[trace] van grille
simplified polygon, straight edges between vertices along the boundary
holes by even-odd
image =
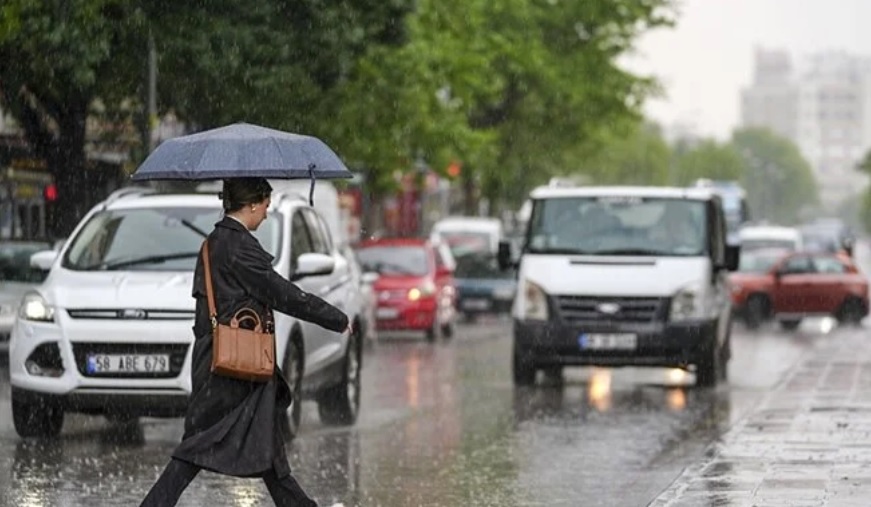
[[[580,296],[557,296],[556,300],[561,317],[568,323],[612,322],[646,323],[666,320],[668,299],[651,297],[602,297]]]

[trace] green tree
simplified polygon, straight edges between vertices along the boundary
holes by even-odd
[[[526,0],[421,0],[409,21],[409,44],[399,48],[374,47],[352,72],[352,79],[341,95],[342,122],[335,122],[337,142],[351,158],[382,173],[381,181],[389,181],[394,170],[408,169],[419,152],[436,168],[445,167],[450,159],[464,160],[464,171],[473,170],[491,201],[501,196],[517,201],[531,185],[552,175],[579,171],[583,159],[581,146],[591,142],[612,125],[640,117],[640,105],[656,88],[652,80],[626,72],[615,63],[616,58],[631,48],[640,32],[670,23],[669,0],[594,0],[583,2],[541,2]]]
[[[370,44],[392,44],[403,41],[403,17],[410,7],[411,0],[344,0],[326,3],[313,0],[271,0],[243,3],[227,0],[206,0],[194,3],[165,0],[6,0],[0,8],[0,104],[22,125],[27,138],[37,153],[46,158],[60,189],[58,231],[69,231],[81,216],[92,193],[84,169],[88,119],[101,118],[116,127],[131,127],[134,114],[142,115],[142,89],[149,36],[153,36],[159,57],[160,109],[172,109],[184,120],[201,129],[240,120],[317,134],[336,120],[336,109],[322,103],[330,98],[327,92],[345,82],[348,71]]]
[[[674,183],[682,185],[688,185],[701,178],[707,178],[717,180],[741,180],[745,171],[745,161],[733,145],[720,143],[714,140],[708,139],[688,147],[684,150],[676,153],[676,166]]]
[[[766,129],[752,128],[734,131],[732,143],[745,162],[746,166],[742,183],[748,194],[748,202],[753,216],[787,224],[793,223],[799,220],[801,209],[818,205],[818,194],[816,181],[810,166],[793,143]]]

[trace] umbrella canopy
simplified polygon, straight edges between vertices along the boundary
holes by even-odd
[[[132,176],[134,181],[157,180],[209,180],[245,177],[258,177],[280,179],[328,179],[351,178],[352,174],[332,149],[320,140],[314,137],[289,133],[245,123],[244,122],[164,141],[149,155]]]

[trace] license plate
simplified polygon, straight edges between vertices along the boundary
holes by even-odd
[[[398,309],[392,308],[378,308],[376,312],[377,319],[394,319],[398,317],[399,313]]]
[[[490,308],[490,302],[485,299],[464,299],[462,305],[463,309],[474,310],[486,310]]]
[[[169,355],[163,354],[141,355],[137,354],[117,355],[108,355],[94,354],[87,357],[87,371],[91,374],[118,373],[166,373],[170,372]]]
[[[633,334],[594,334],[582,333],[578,339],[579,346],[583,350],[635,350],[637,347],[637,335]]]

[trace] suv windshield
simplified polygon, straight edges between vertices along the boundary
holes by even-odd
[[[209,233],[222,216],[222,211],[215,208],[171,207],[157,207],[101,211],[93,215],[72,241],[63,260],[63,266],[69,270],[193,271],[204,237],[201,233]],[[255,234],[266,251],[277,258],[281,235],[280,215],[272,212]]]
[[[51,250],[53,246],[49,243],[37,242],[8,242],[2,241],[0,245],[0,282],[40,283],[46,278],[47,273],[31,267],[29,258],[35,253],[46,250]]]
[[[700,256],[707,252],[707,237],[706,202],[697,200],[627,196],[597,196],[591,197],[556,198],[537,200],[534,205],[527,238],[527,250],[532,253],[663,256]]]
[[[429,272],[426,251],[423,247],[415,246],[371,246],[359,249],[357,255],[360,263],[365,271],[372,271],[387,275],[402,275],[423,276]]]

